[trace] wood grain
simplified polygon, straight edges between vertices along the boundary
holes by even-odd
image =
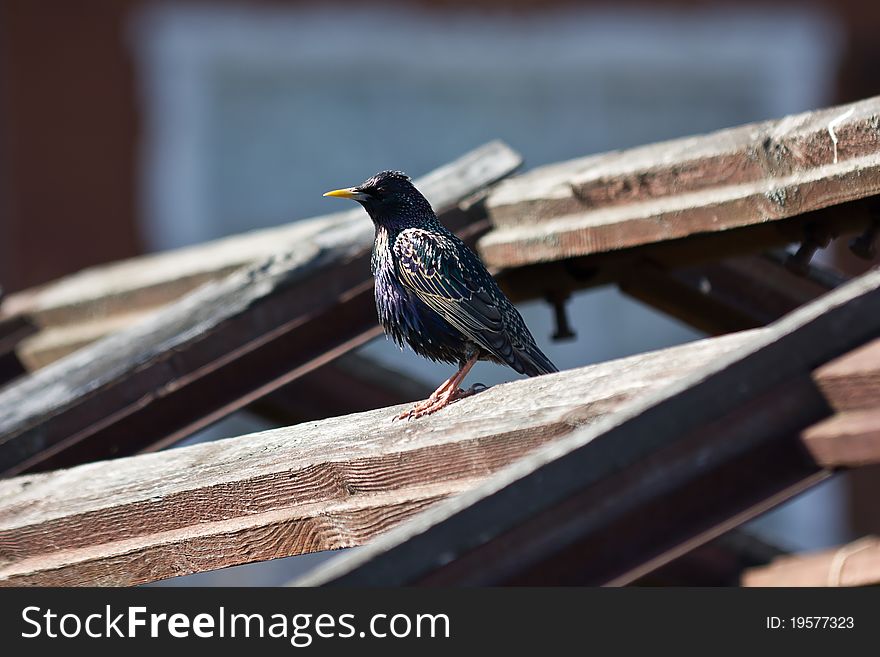
[[[294,506],[247,516],[240,516],[103,544],[91,544],[82,548],[62,550],[22,560],[0,568],[0,586],[128,586],[235,565],[305,553],[358,546],[444,498],[473,486],[476,482],[463,480],[397,490],[392,493],[364,494],[343,502]]]
[[[480,249],[488,265],[510,267],[605,252],[774,221],[880,193],[880,96],[848,105],[688,138],[541,167],[498,186],[486,202],[495,229],[480,241]],[[838,140],[836,155],[829,128],[831,123]]]
[[[839,412],[876,409],[880,406],[880,338],[879,338],[817,370],[814,377],[821,390],[832,406]]]
[[[752,587],[808,587],[867,586],[880,584],[880,538],[870,536],[841,547],[808,554],[791,555],[777,558],[769,565],[745,570],[742,579],[742,585]]]
[[[324,514],[320,509],[348,509],[364,496],[385,501],[375,504],[365,501],[363,508],[372,520],[352,519],[353,526],[387,527],[377,519],[384,513],[404,514],[422,503],[426,482],[431,482],[431,499],[468,487],[542,445],[602,417],[629,400],[674,382],[708,361],[718,359],[759,333],[747,332],[551,375],[496,386],[430,417],[407,423],[389,421],[403,406],[314,422],[238,438],[0,481],[0,562],[8,582],[131,583],[130,563],[143,558],[142,572],[155,579],[187,571],[340,546],[338,536],[311,532],[305,540],[281,539],[261,550],[231,542],[214,558],[192,562],[183,546],[175,557],[175,545],[191,545],[201,534],[235,536],[240,523],[247,524],[248,532],[273,532],[285,519]],[[366,530],[358,530],[351,542],[374,535]],[[303,527],[314,521],[296,521]]]
[[[880,464],[880,398],[875,398],[871,410],[857,411],[847,411],[836,415],[805,430],[802,437],[804,443],[817,462],[826,467],[832,468],[855,467]]]

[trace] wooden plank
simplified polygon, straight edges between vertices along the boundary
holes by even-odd
[[[442,499],[467,488],[475,483],[463,480],[394,491],[389,494],[366,494],[343,502],[302,505],[224,520],[201,523],[197,528],[187,527],[99,545],[93,545],[36,556],[0,568],[0,586],[132,586],[170,577],[207,571],[229,566],[317,551],[358,546]]]
[[[746,571],[742,579],[743,586],[756,587],[812,587],[871,586],[880,584],[880,538],[870,536],[841,547],[809,554],[792,555],[780,557],[767,566],[753,568]]]
[[[257,401],[248,409],[280,425],[346,414],[399,404],[409,400],[427,397],[434,390],[430,386],[354,353],[348,353]],[[95,321],[64,325],[45,329],[20,343],[17,353],[30,372],[40,369],[118,330],[128,327],[145,318],[150,311],[142,313],[117,314]]]
[[[880,397],[880,338],[816,370],[815,378],[823,393],[833,407],[840,412],[877,408]]]
[[[831,417],[805,430],[802,437],[805,445],[815,460],[825,467],[832,468],[858,467],[868,465],[880,464],[880,396],[874,400],[871,410],[844,412]]]
[[[271,393],[247,408],[252,412],[272,421],[276,425],[290,424],[368,410],[426,397],[433,391],[432,387],[356,354],[349,353]],[[114,332],[144,319],[151,311],[138,313],[116,314],[93,321],[57,326],[42,330],[19,343],[17,353],[24,366],[20,366],[18,374],[40,369]]]
[[[848,105],[688,138],[541,167],[498,186],[486,203],[496,229],[481,240],[480,248],[488,265],[512,267],[620,249],[769,222],[880,193],[880,96]]]
[[[460,491],[540,446],[614,411],[628,400],[664,386],[755,337],[746,332],[551,375],[499,385],[418,422],[390,422],[399,408],[385,409],[274,430],[259,434],[0,481],[0,576],[7,583],[132,583],[261,559],[356,544],[385,529],[392,519],[439,497]],[[222,539],[224,548],[191,560],[189,546],[205,546]],[[253,536],[279,538],[264,543]]]
[[[537,263],[500,270],[496,278],[509,297],[515,301],[545,297],[548,290],[568,292],[619,282],[626,279],[632,269],[647,261],[668,270],[703,266],[734,258],[751,257],[755,254],[783,249],[793,243],[800,243],[808,233],[821,232],[834,236],[860,232],[870,226],[877,216],[870,199],[849,202],[781,220],[731,229],[723,232],[697,234],[674,240],[643,245],[620,250]],[[831,288],[831,281],[818,277],[816,282]],[[814,269],[806,273],[811,278],[816,273]]]
[[[77,322],[45,327],[22,341],[17,346],[16,352],[28,371],[34,371],[50,364],[114,332],[133,325],[147,318],[155,309],[149,309],[133,312],[120,312]]]
[[[107,316],[154,309],[176,300],[207,282],[219,279],[239,269],[288,250],[296,250],[298,242],[311,240],[322,231],[334,228],[356,218],[356,211],[347,211],[272,228],[254,231],[192,246],[138,257],[89,268],[38,288],[11,295],[3,302],[4,313],[23,315],[45,327],[88,321]]]
[[[745,344],[664,388],[635,400],[616,412],[515,463],[473,490],[439,504],[353,554],[338,557],[301,580],[299,584],[380,585],[423,584],[450,585],[523,584],[627,584],[785,500],[829,475],[802,450],[798,433],[831,413],[809,376],[814,369],[880,335],[880,271],[875,271],[835,290],[768,327]]]
[[[700,266],[669,270],[652,261],[642,261],[629,268],[618,283],[622,291],[710,335],[716,335],[764,326],[817,298],[845,280],[828,272],[809,267],[810,272],[821,271],[823,278],[803,276],[790,272],[780,256],[763,255],[737,258]]]
[[[371,222],[361,213],[344,222],[317,231],[310,222],[300,222],[303,233],[295,248],[200,288],[135,325],[112,334],[35,373],[0,393],[0,473],[14,474],[38,468],[44,469],[161,447],[174,442],[327,363],[378,335],[368,262],[373,233]],[[461,229],[481,220],[479,213],[467,214],[457,206],[518,167],[520,157],[497,141],[474,151],[417,181],[451,226]]]

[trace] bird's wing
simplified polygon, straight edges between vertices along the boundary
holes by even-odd
[[[396,238],[394,248],[397,258],[399,277],[402,284],[428,306],[471,340],[501,360],[509,363],[516,359],[510,335],[506,329],[503,303],[489,274],[478,260],[461,241],[452,236],[415,228],[403,230]]]

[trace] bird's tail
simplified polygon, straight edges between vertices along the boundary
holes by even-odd
[[[515,349],[516,362],[512,367],[517,371],[530,377],[557,372],[559,370],[540,349],[536,345],[531,345],[521,350]]]

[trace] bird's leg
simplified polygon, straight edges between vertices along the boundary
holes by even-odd
[[[462,368],[460,368],[456,373],[452,375],[446,380],[425,400],[417,404],[411,409],[400,414],[392,419],[408,419],[412,417],[418,417],[421,413],[435,404],[450,388],[454,383],[460,373]]]
[[[475,387],[465,390],[460,389],[460,385],[478,359],[479,354],[473,354],[460,368],[455,374],[448,379],[426,400],[421,402],[411,409],[397,416],[397,419],[407,419],[416,418],[436,412],[458,399],[472,395],[477,391]]]

